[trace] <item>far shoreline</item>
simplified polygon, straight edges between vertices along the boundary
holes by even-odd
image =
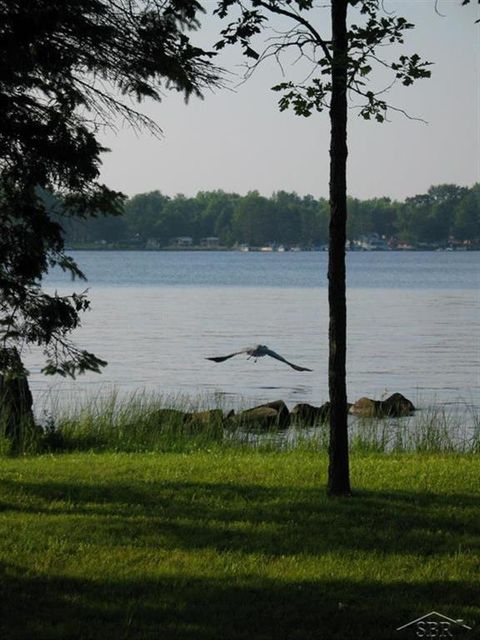
[[[291,250],[287,249],[282,251],[274,250],[267,250],[260,248],[252,247],[245,251],[237,248],[192,246],[193,247],[171,247],[155,248],[135,247],[108,245],[96,245],[70,245],[65,247],[65,251],[90,251],[107,252],[112,251],[159,253],[188,253],[192,252],[219,253],[259,253],[263,254],[280,253],[328,253],[328,248],[304,248]],[[473,246],[468,248],[414,247],[408,249],[400,248],[394,248],[386,250],[369,250],[347,249],[348,253],[416,253],[447,253],[454,252],[458,253],[475,252],[480,251],[480,246]]]

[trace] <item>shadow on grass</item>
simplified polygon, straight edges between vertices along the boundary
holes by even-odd
[[[271,559],[309,554],[320,567],[324,554],[336,553],[339,557],[361,551],[386,555],[414,555],[420,563],[433,555],[452,554],[461,546],[473,552],[479,541],[478,499],[471,495],[444,495],[410,492],[361,492],[352,500],[328,500],[321,489],[220,483],[182,482],[82,483],[7,481],[2,482],[4,500],[0,505],[4,515],[16,511],[43,518],[32,518],[28,534],[41,540],[43,535],[55,536],[57,525],[73,544],[86,540],[102,549],[124,546],[162,552],[176,549],[239,553],[240,563],[243,554],[257,554]],[[0,567],[0,640],[120,639],[203,640],[275,640],[354,639],[385,640],[397,637],[395,628],[432,610],[468,621],[478,600],[471,583],[452,580],[409,583],[393,575],[379,576],[378,581],[359,579],[300,580],[270,579],[256,575],[232,575],[228,578],[201,578],[184,574],[147,580],[121,579],[77,579],[52,575],[46,576],[11,564]],[[118,576],[126,575],[120,566]]]
[[[267,580],[255,577],[234,581],[229,580],[187,577],[137,581],[99,581],[52,577],[46,578],[23,574],[18,568],[10,565],[2,568],[3,577],[0,587],[0,638],[7,640],[121,639],[204,640],[273,640],[354,639],[385,640],[399,636],[395,631],[397,627],[434,609],[454,618],[463,615],[466,619],[475,594],[461,582],[431,582],[413,585],[399,581],[374,582],[341,580],[292,582]]]
[[[0,502],[0,511],[20,511],[70,517],[93,516],[91,542],[108,540],[110,546],[127,544],[133,547],[199,549],[208,548],[253,554],[262,553],[272,556],[288,556],[300,553],[316,556],[332,552],[371,551],[389,554],[413,554],[423,556],[454,553],[458,548],[479,549],[480,523],[478,516],[478,498],[472,495],[405,492],[361,492],[353,499],[327,499],[321,489],[191,482],[165,482],[98,484],[7,481],[2,483],[8,501]],[[16,492],[20,492],[22,500],[15,501]],[[72,537],[75,542],[75,528],[72,523]]]

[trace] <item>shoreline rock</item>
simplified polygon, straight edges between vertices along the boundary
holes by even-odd
[[[330,416],[330,402],[326,402],[320,406],[315,406],[308,403],[297,403],[290,412],[284,400],[275,400],[237,412],[231,410],[225,414],[221,409],[213,409],[200,411],[186,412],[175,409],[160,409],[157,413],[160,423],[168,423],[174,428],[192,435],[209,430],[220,437],[225,429],[232,429],[236,428],[262,431],[274,429],[283,430],[292,425],[302,428],[311,428],[328,423]],[[347,411],[353,416],[368,418],[402,417],[411,415],[415,410],[413,403],[400,393],[395,393],[384,400],[377,400],[366,397],[360,397],[353,405],[347,402]]]
[[[234,426],[250,428],[268,429],[275,427],[282,429],[286,429],[290,424],[290,413],[287,406],[283,400],[278,400],[244,410],[227,418],[225,422],[227,426]]]
[[[319,407],[311,405],[307,403],[299,403],[292,409],[291,414],[292,420],[295,424],[307,427],[313,427],[319,424],[323,424],[329,420],[330,414],[330,402],[327,402]]]
[[[373,417],[377,418],[394,417],[405,417],[413,414],[416,409],[412,402],[400,393],[394,393],[385,400],[376,400],[366,397],[359,398],[350,408],[350,414],[362,417]]]

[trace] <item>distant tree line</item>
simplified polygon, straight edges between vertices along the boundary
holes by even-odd
[[[202,237],[219,237],[219,244],[229,247],[239,244],[258,246],[275,243],[292,246],[314,247],[328,243],[329,206],[326,199],[279,191],[268,198],[253,190],[244,196],[220,191],[200,192],[194,197],[187,197],[181,194],[171,197],[156,191],[133,196],[124,203],[124,214],[120,217],[99,217],[85,220],[63,219],[66,243],[74,244],[102,242],[117,244],[144,245],[149,241],[157,246],[167,246],[177,237],[191,237],[194,244],[200,244]],[[448,184],[431,187],[427,193],[407,198],[403,203],[386,197],[364,200],[348,197],[348,239],[354,240],[364,235],[373,234],[411,244],[427,243],[446,244],[451,240],[479,242],[480,236],[480,182],[469,188]]]

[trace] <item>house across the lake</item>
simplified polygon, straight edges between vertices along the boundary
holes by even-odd
[[[211,237],[205,237],[200,239],[200,244],[202,247],[211,248],[218,248],[220,243],[218,237],[214,236],[209,236]]]
[[[357,240],[353,243],[355,248],[365,251],[389,251],[389,246],[385,239],[380,236],[376,233],[371,234],[362,236]]]
[[[193,238],[189,236],[183,236],[179,237],[173,238],[170,241],[171,246],[182,247],[182,248],[191,247],[193,244]]]

